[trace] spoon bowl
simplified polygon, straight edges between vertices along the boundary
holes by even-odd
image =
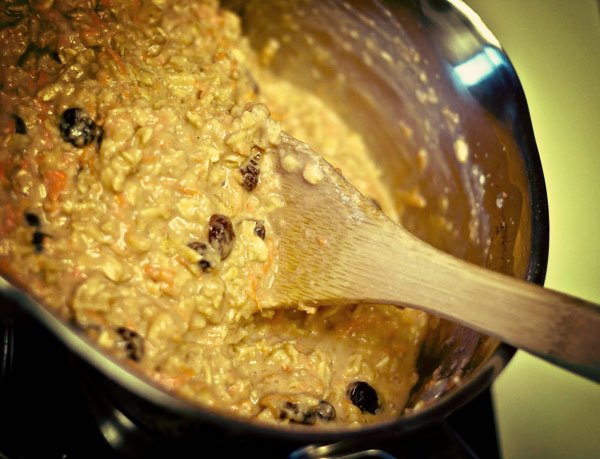
[[[317,306],[365,303],[384,303],[421,309],[454,321],[533,353],[563,367],[600,382],[600,306],[476,266],[447,254],[422,241],[385,216],[370,199],[362,195],[333,167],[304,143],[284,134],[280,144],[267,152],[278,156],[278,168],[285,205],[273,213],[272,223],[278,238],[278,269],[272,276],[263,280],[261,303],[263,308],[284,307],[297,307],[308,310]]]

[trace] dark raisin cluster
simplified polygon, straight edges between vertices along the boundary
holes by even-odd
[[[103,131],[89,115],[85,110],[76,107],[65,110],[60,117],[59,128],[62,138],[67,142],[78,148],[82,148],[90,144],[97,139],[101,139],[103,135]]]
[[[208,233],[208,244],[201,241],[193,241],[188,243],[188,247],[196,251],[201,257],[199,263],[200,268],[205,272],[210,272],[218,260],[210,256],[210,253],[213,249],[222,261],[227,258],[233,249],[235,241],[235,234],[231,220],[226,216],[218,214],[214,214],[209,218]]]
[[[318,419],[327,422],[335,420],[336,416],[335,408],[328,401],[321,400],[318,405],[309,407],[307,410],[302,410],[299,404],[288,401],[284,403],[280,410],[279,417],[282,420],[288,419],[293,423],[307,425],[314,425]]]
[[[35,229],[32,235],[31,242],[34,248],[37,253],[42,253],[44,249],[44,241],[49,235],[39,230],[41,226],[41,222],[39,218],[36,214],[29,212],[25,212],[24,217],[27,224]]]
[[[235,241],[235,234],[232,223],[229,217],[219,214],[215,214],[210,217],[208,231],[208,239],[209,243],[220,255],[221,261],[227,258],[233,249]]]
[[[35,227],[37,228],[41,226],[41,223],[39,218],[36,214],[29,212],[25,212],[24,215],[26,222],[29,226]]]
[[[246,190],[251,191],[255,189],[258,184],[260,172],[260,166],[261,152],[255,147],[250,157],[246,162],[240,169],[240,173],[242,174],[243,182],[243,186]]]
[[[14,122],[15,122],[15,133],[25,135],[23,134],[27,134],[27,128],[25,123],[23,119],[19,116],[15,114],[12,114],[11,117],[12,117]]]
[[[139,335],[136,331],[125,327],[118,327],[116,331],[121,337],[123,341],[122,345],[124,346],[126,353],[127,357],[132,360],[137,362],[140,361],[144,354],[144,341],[143,337]]]
[[[362,381],[357,381],[348,385],[347,390],[347,395],[350,401],[362,411],[360,412],[367,412],[375,415],[379,408],[379,401],[377,393],[374,388],[367,383]]]
[[[39,231],[34,231],[31,242],[34,247],[36,252],[39,253],[43,252],[44,248],[43,243],[44,239],[48,236],[44,233]]]
[[[266,235],[266,231],[264,223],[262,220],[257,220],[255,223],[254,234],[263,240],[265,239]]]
[[[188,244],[188,248],[189,247],[198,253],[202,257],[198,263],[203,272],[209,272],[213,267],[211,263],[206,257],[208,247],[206,243],[198,241],[193,241]]]

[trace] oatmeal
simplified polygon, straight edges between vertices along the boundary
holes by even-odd
[[[278,238],[270,224],[270,214],[284,204],[272,157],[266,151],[279,143],[282,129],[308,143],[339,168],[352,183],[394,217],[392,201],[360,136],[317,97],[269,74],[241,34],[239,18],[213,2],[156,1],[126,2],[111,0],[82,2],[60,1],[9,5],[0,12],[0,266],[2,273],[87,333],[97,345],[139,369],[164,388],[201,405],[268,422],[322,426],[359,425],[400,415],[416,379],[415,362],[428,319],[424,313],[379,305],[321,309],[312,313],[297,311],[263,311],[257,290],[260,280],[276,270]],[[308,167],[301,171],[308,182],[318,186],[320,173]],[[301,166],[291,158],[282,165],[292,170]]]

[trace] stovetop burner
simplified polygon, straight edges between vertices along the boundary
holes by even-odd
[[[77,359],[65,349],[63,345],[32,319],[24,315],[13,306],[2,303],[0,307],[0,459],[57,458],[57,459],[145,457],[197,457],[209,451],[213,457],[216,450],[222,457],[275,457],[295,459],[328,457],[340,458],[378,457],[383,459],[499,458],[493,407],[489,391],[485,392],[446,420],[429,426],[407,437],[367,440],[361,440],[360,444],[348,442],[331,445],[308,445],[300,449],[284,442],[264,444],[264,440],[232,434],[218,439],[212,435],[194,440],[193,444],[174,440],[160,435],[139,424],[111,398],[110,391],[104,390],[104,379],[94,370]]]

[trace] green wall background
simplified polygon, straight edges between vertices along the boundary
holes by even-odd
[[[496,35],[511,59],[522,82],[528,102],[545,175],[550,209],[550,251],[546,286],[600,303],[600,2],[593,0],[466,0]],[[493,386],[501,446],[505,459],[526,458],[600,458],[600,386],[556,368],[520,350]]]

